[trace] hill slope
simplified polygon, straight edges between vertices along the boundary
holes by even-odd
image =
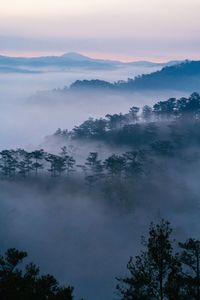
[[[69,89],[103,89],[107,88],[116,90],[120,90],[124,91],[129,90],[142,90],[147,89],[151,90],[160,89],[190,90],[200,91],[200,61],[185,61],[183,63],[171,66],[167,66],[160,70],[152,73],[138,76],[133,79],[129,79],[126,81],[118,81],[113,84],[108,82],[98,80],[94,80],[88,81],[87,80],[74,82]]]

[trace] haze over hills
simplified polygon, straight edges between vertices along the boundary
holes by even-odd
[[[1,0],[0,12],[0,220],[1,224],[0,243],[0,300],[200,300],[200,144],[200,41],[199,37],[200,21],[200,0],[123,0],[27,0]]]
[[[78,90],[82,89],[89,90],[101,90],[105,89],[109,90],[126,91],[153,90],[166,89],[166,90],[170,89],[184,91],[190,91],[194,90],[199,91],[200,89],[200,61],[187,61],[175,65],[166,66],[160,70],[147,74],[139,75],[132,79],[129,78],[127,81],[120,81],[112,83],[106,81],[98,80],[85,80],[81,81],[79,80],[73,83],[70,87],[71,90]]]
[[[24,57],[12,57],[0,55],[0,67],[11,67],[14,69],[9,69],[9,71],[18,72],[26,72],[32,71],[28,69],[36,68],[43,71],[50,71],[56,69],[62,70],[66,70],[75,68],[86,69],[107,70],[120,68],[127,67],[162,67],[176,64],[181,61],[174,61],[159,63],[146,61],[124,62],[112,60],[97,59],[91,58],[75,52],[70,52],[64,54],[60,56],[53,56],[31,57],[30,58]],[[0,72],[2,72],[1,68]]]

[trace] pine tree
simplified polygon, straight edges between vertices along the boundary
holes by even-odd
[[[32,165],[33,169],[35,170],[35,174],[36,176],[38,175],[38,171],[43,169],[43,164],[42,162],[45,156],[45,153],[43,149],[39,149],[41,150],[36,150],[31,153],[31,155],[34,160],[34,161]]]
[[[173,293],[177,284],[174,274],[178,275],[180,270],[180,264],[177,255],[173,255],[173,242],[171,239],[172,230],[170,226],[169,222],[162,220],[159,224],[155,225],[152,222],[149,228],[149,235],[147,240],[143,240],[142,244],[145,248],[142,250],[140,255],[135,257],[135,259],[131,258],[127,266],[130,276],[125,278],[119,278],[118,281],[120,282],[117,286],[117,290],[122,300],[155,300],[174,299],[169,297],[173,289]],[[176,294],[177,299],[180,299],[181,289],[176,289],[177,295]],[[174,288],[170,290],[169,287],[169,283],[172,283],[172,276],[174,280]]]
[[[184,277],[188,292],[188,295],[191,299],[200,300],[200,241],[198,240],[192,239],[188,239],[187,241],[183,243],[179,243],[179,245],[182,251],[181,254],[181,261],[184,267],[185,272],[184,273]]]

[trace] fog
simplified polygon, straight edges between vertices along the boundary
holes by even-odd
[[[103,193],[99,190],[91,191],[82,183],[72,178],[63,180],[46,178],[19,180],[7,182],[6,180],[0,181],[0,217],[1,227],[0,242],[3,251],[9,247],[15,247],[28,251],[31,260],[40,265],[42,272],[49,272],[55,275],[60,281],[74,286],[76,299],[84,298],[89,300],[116,299],[114,292],[116,283],[115,278],[126,273],[126,265],[130,256],[136,254],[139,248],[140,236],[146,233],[148,225],[152,220],[157,221],[164,217],[172,222],[175,228],[175,234],[184,239],[192,234],[196,235],[200,229],[198,220],[199,216],[199,203],[198,199],[199,187],[193,179],[199,176],[198,165],[195,172],[192,167],[184,173],[180,171],[168,173],[170,186],[165,186],[164,178],[161,185],[157,186],[156,178],[153,178],[154,190],[144,190],[140,182],[134,182],[140,193],[131,195],[134,204],[128,208],[117,199],[110,203],[106,203]],[[185,96],[179,91],[150,91],[127,94],[79,93],[65,94],[58,92],[43,92],[70,85],[75,79],[91,79],[96,78],[113,81],[149,71],[139,69],[114,71],[82,72],[30,74],[0,74],[0,93],[1,97],[0,108],[0,149],[13,148],[35,149],[44,146],[46,151],[51,147],[44,143],[45,137],[55,132],[57,128],[70,129],[84,121],[89,117],[103,117],[109,113],[126,113],[132,105],[140,106],[173,97]],[[89,144],[81,147],[81,152],[89,153],[91,148]],[[118,149],[103,148],[104,153],[111,153]],[[60,145],[56,145],[57,152]]]
[[[15,182],[0,182],[1,198],[1,232],[0,237],[2,251],[9,247],[14,247],[27,250],[31,260],[40,265],[42,272],[49,272],[57,276],[61,283],[67,283],[75,286],[76,299],[83,297],[87,299],[116,299],[115,290],[116,282],[115,277],[126,274],[126,264],[131,256],[136,255],[140,248],[140,236],[147,233],[149,223],[153,220],[158,222],[162,217],[171,221],[175,230],[175,236],[182,240],[190,236],[197,237],[200,229],[199,222],[199,203],[198,199],[199,187],[192,182],[193,174],[192,168],[187,175],[181,176],[179,172],[174,173],[175,178],[180,177],[175,182],[171,181],[169,185],[165,187],[164,182],[159,186],[154,185],[154,190],[149,190],[142,191],[142,187],[139,187],[139,194],[132,195],[132,205],[129,209],[117,200],[112,203],[106,203],[102,193],[98,190],[89,192],[86,187],[72,180],[59,181],[48,179],[19,181]]]
[[[178,96],[183,96],[183,93],[176,91],[148,91],[123,95],[113,94],[104,94],[92,93],[65,95],[56,93],[40,93],[43,91],[48,91],[61,88],[68,86],[77,79],[92,79],[96,78],[104,80],[114,81],[119,79],[126,80],[129,76],[133,77],[139,74],[155,71],[155,68],[145,68],[135,67],[133,68],[125,68],[108,71],[92,71],[90,70],[82,72],[77,70],[66,72],[47,72],[39,74],[0,74],[0,93],[1,97],[0,106],[0,136],[1,140],[0,149],[6,148],[23,147],[29,148],[35,147],[43,142],[45,136],[53,133],[57,128],[70,129],[74,126],[79,124],[90,117],[103,117],[109,113],[125,113],[133,105],[141,106],[144,104],[151,104],[161,99]]]
[[[138,75],[143,74],[150,73],[162,69],[159,66],[155,67],[144,67],[136,66],[130,67],[124,67],[108,70],[81,70],[74,68],[64,72],[60,71],[52,71],[48,72],[48,69],[41,69],[41,73],[30,74],[10,73],[0,73],[0,86],[1,96],[5,98],[9,96],[18,96],[20,97],[29,96],[37,91],[44,90],[50,90],[56,88],[62,88],[69,85],[76,80],[91,79],[96,79],[96,78],[113,82],[119,80],[125,80],[129,77],[133,78]]]

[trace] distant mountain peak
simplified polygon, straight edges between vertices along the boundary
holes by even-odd
[[[72,60],[81,61],[86,60],[90,60],[90,58],[81,54],[80,54],[76,52],[69,52],[64,54],[61,56]]]

